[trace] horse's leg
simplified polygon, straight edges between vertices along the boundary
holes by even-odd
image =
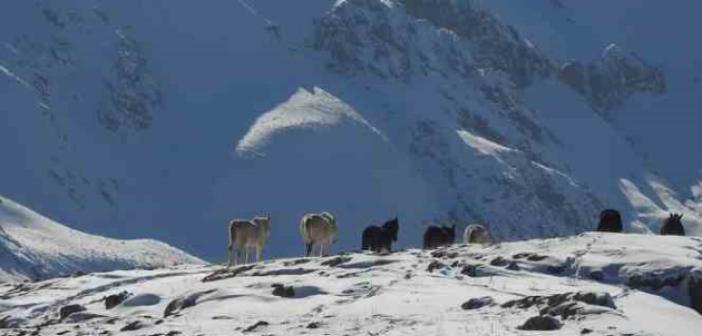
[[[226,267],[231,267],[232,265],[232,259],[234,251],[234,246],[232,245],[229,246],[228,255],[228,266]]]
[[[260,262],[261,260],[261,254],[263,246],[261,245],[256,245],[256,262]]]
[[[232,249],[229,255],[229,258],[230,264],[235,265],[239,264],[239,247],[237,246],[232,245]]]
[[[309,258],[312,253],[312,249],[313,247],[311,243],[305,243],[305,251],[306,249],[305,256]]]

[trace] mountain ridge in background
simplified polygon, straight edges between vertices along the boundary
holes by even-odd
[[[702,222],[701,159],[695,156],[695,131],[702,120],[697,112],[701,51],[672,39],[682,31],[695,31],[696,20],[686,20],[700,5],[690,0],[671,6],[644,0],[621,3],[563,1],[317,0],[286,7],[275,1],[212,1],[206,6],[180,1],[99,4],[77,1],[18,2],[2,15],[0,39],[0,115],[0,150],[3,156],[0,184],[5,195],[79,230],[118,238],[153,237],[210,260],[221,260],[226,244],[226,223],[232,218],[268,214],[273,218],[272,238],[264,253],[270,256],[299,255],[303,249],[296,226],[304,213],[328,210],[338,216],[340,235],[338,251],[359,248],[361,229],[399,215],[401,246],[418,246],[423,227],[430,223],[485,223],[500,240],[567,235],[592,229],[602,208],[620,208],[629,231],[655,233],[668,212],[684,212],[688,232],[699,235]],[[652,16],[668,25],[643,25]]]

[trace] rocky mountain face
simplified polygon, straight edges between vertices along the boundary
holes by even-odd
[[[650,65],[633,53],[626,53],[616,45],[610,45],[604,52],[600,60],[589,64],[583,64],[577,61],[567,63],[562,66],[559,73],[559,79],[587,99],[593,110],[600,112],[608,112],[620,107],[629,97],[636,93],[664,94],[666,90],[666,82],[664,73],[660,67]]]
[[[669,167],[680,167],[655,155],[657,146],[640,140],[646,135],[622,122],[622,116],[656,98],[672,109],[680,87],[677,74],[669,75],[667,59],[647,60],[648,49],[631,52],[614,37],[598,59],[599,50],[571,47],[562,53],[542,43],[556,34],[564,39],[582,38],[574,27],[543,34],[571,19],[568,9],[586,5],[538,0],[528,11],[538,11],[546,19],[526,25],[501,1],[401,0],[316,0],[291,8],[274,1],[242,1],[194,4],[183,1],[156,1],[138,4],[95,4],[82,1],[21,2],[13,13],[3,14],[0,55],[0,111],[7,121],[0,125],[0,150],[6,158],[0,177],[3,193],[77,228],[120,237],[153,236],[211,259],[222,258],[228,219],[271,213],[274,225],[269,255],[293,255],[301,251],[296,225],[304,212],[328,210],[338,215],[340,226],[339,249],[357,248],[362,227],[399,215],[401,244],[416,245],[426,224],[483,222],[502,240],[572,234],[591,229],[601,208],[612,207],[623,211],[628,231],[656,231],[668,211],[683,212],[691,233],[700,233],[700,201],[694,192],[700,165],[694,160],[682,168],[691,179],[671,184]],[[680,140],[666,137],[659,142],[673,149]],[[579,22],[596,25],[585,16]],[[686,123],[671,117],[669,124]]]

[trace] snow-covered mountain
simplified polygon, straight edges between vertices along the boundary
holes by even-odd
[[[289,5],[276,0],[178,1],[101,2],[74,0],[69,1],[16,1],[0,15],[0,150],[3,158],[0,185],[4,194],[76,229],[122,238],[154,237],[212,260],[224,258],[227,220],[267,213],[273,217],[272,237],[265,253],[270,256],[295,255],[303,251],[296,225],[305,212],[327,210],[336,214],[341,232],[337,249],[357,248],[362,227],[399,215],[401,246],[417,246],[423,226],[428,222],[485,223],[500,240],[572,234],[592,228],[601,208],[620,208],[630,231],[655,231],[669,211],[684,213],[688,232],[699,235],[702,228],[702,158],[696,153],[702,116],[698,113],[702,50],[678,35],[702,30],[695,16],[701,5],[695,1],[680,1],[674,6],[655,0],[609,1],[543,0],[308,0]]]
[[[441,335],[542,335],[546,332],[520,329],[553,327],[548,335],[698,335],[702,322],[698,312],[702,313],[702,240],[695,237],[661,237],[649,235],[587,233],[576,237],[534,240],[487,246],[457,246],[431,251],[412,249],[383,256],[353,253],[323,258],[281,259],[227,269],[220,266],[181,267],[143,271],[119,271],[44,281],[16,286],[0,286],[0,326],[0,335],[68,335],[105,334],[148,335]],[[539,316],[536,324],[527,324],[528,320]]]
[[[40,280],[53,277],[100,271],[109,271],[120,269],[168,267],[180,264],[202,264],[202,261],[166,244],[151,240],[116,240],[88,234],[72,229],[52,221],[6,198],[0,197],[0,282],[16,282],[24,280]]]

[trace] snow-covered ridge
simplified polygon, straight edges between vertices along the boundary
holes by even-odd
[[[522,331],[529,319],[541,315],[554,329],[548,335],[649,335],[694,336],[702,327],[702,260],[702,240],[695,238],[623,234],[588,233],[573,237],[505,243],[490,246],[458,245],[431,251],[411,249],[384,255],[348,253],[322,258],[281,259],[229,268],[218,266],[193,266],[143,271],[118,271],[51,280],[17,286],[0,286],[0,321],[10,332],[35,331],[37,335],[131,332],[135,334],[191,335],[256,334],[365,335],[376,334],[401,335],[508,335],[543,334],[543,331]]]
[[[36,213],[29,209],[6,198],[0,197],[0,281],[37,280],[80,273],[121,269],[165,267],[180,264],[198,264],[202,261],[164,243],[152,240],[116,240],[88,234],[66,227]]]
[[[383,138],[383,134],[349,106],[329,93],[315,86],[311,92],[304,88],[300,88],[285,102],[259,117],[236,146],[236,152],[244,156],[254,154],[263,150],[264,146],[271,141],[276,134],[281,132],[298,130],[303,131],[332,127],[347,120],[367,128],[372,132]]]

